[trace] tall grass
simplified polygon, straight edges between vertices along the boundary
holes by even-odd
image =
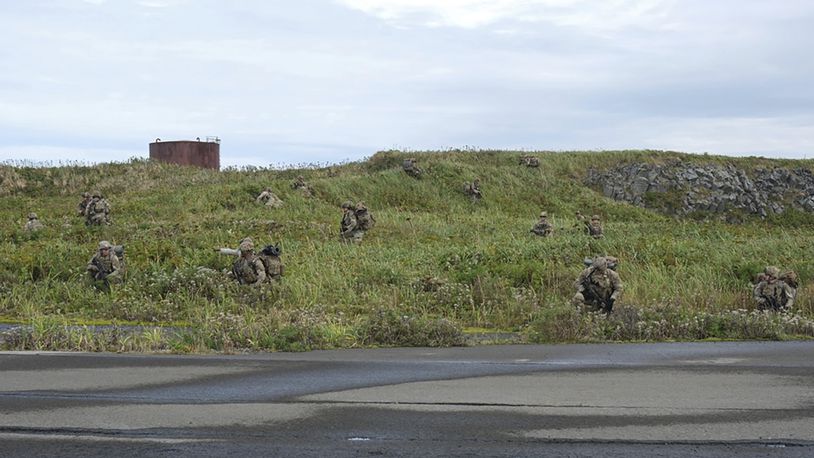
[[[581,183],[589,167],[611,167],[628,161],[663,162],[679,159],[701,163],[731,163],[747,169],[776,166],[812,168],[812,162],[702,156],[650,151],[539,153],[541,168],[517,166],[520,153],[496,151],[448,151],[423,153],[387,151],[363,161],[331,167],[310,166],[289,170],[254,168],[217,172],[137,160],[96,166],[26,167],[0,166],[0,315],[8,321],[30,322],[53,316],[67,326],[91,322],[173,324],[189,330],[179,339],[152,337],[177,350],[299,349],[372,345],[431,345],[460,343],[459,329],[471,327],[522,332],[532,340],[677,339],[715,337],[737,338],[811,336],[809,327],[751,319],[750,281],[767,263],[798,271],[803,282],[795,311],[801,321],[813,318],[811,225],[810,215],[765,220],[753,219],[737,225],[716,221],[683,221],[607,199]],[[651,332],[632,332],[633,325],[611,332],[608,323],[623,319],[620,311],[605,320],[578,313],[568,304],[583,258],[601,254],[617,256],[625,291],[618,309],[645,322],[660,313],[672,324]],[[281,242],[287,272],[282,284],[255,289],[243,287],[199,267],[220,271],[232,262],[212,248],[235,245],[247,235],[258,244]],[[126,246],[127,280],[106,295],[86,286],[84,267],[101,239]],[[364,200],[378,221],[359,246],[338,242],[339,204],[345,200]],[[114,224],[88,229],[74,213],[81,191],[100,190],[111,202]],[[695,318],[752,323],[751,328],[726,327],[727,332],[684,332],[679,324]],[[607,238],[593,241],[574,227],[573,213],[602,215]],[[547,210],[555,227],[554,238],[537,238],[528,233],[541,209]],[[272,209],[254,204],[254,197],[267,185],[286,202],[284,208]],[[462,184],[476,177],[480,178],[485,199],[473,205],[462,192]],[[409,155],[417,157],[426,176],[417,181],[400,170],[401,161]],[[36,211],[47,228],[31,235],[21,229],[28,211]],[[303,175],[315,192],[310,199],[289,186],[296,175]],[[755,327],[772,332],[750,332]]]

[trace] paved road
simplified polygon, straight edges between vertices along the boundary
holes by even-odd
[[[0,455],[119,456],[473,456],[771,456],[793,457],[814,456],[814,342],[754,342],[746,343],[520,346],[489,346],[468,348],[351,350],[228,356],[193,356],[42,353],[0,353]]]

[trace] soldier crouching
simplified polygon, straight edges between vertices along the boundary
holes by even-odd
[[[265,268],[260,258],[254,254],[254,243],[245,239],[239,246],[240,256],[233,264],[232,273],[235,279],[241,284],[261,285],[266,278]]]
[[[120,261],[114,252],[112,245],[106,241],[101,241],[98,246],[98,250],[89,262],[86,269],[89,275],[91,284],[102,291],[110,291],[110,283],[117,283],[121,281],[122,277],[122,269]]]
[[[609,262],[607,258],[603,257],[597,257],[592,261],[590,266],[582,271],[574,284],[577,292],[571,301],[576,305],[587,305],[590,311],[602,311],[607,314],[611,313],[614,303],[622,293],[622,284],[619,276],[616,272],[609,268]]]
[[[781,274],[780,269],[774,266],[767,266],[764,271],[759,277],[759,282],[753,287],[753,295],[758,305],[758,310],[786,311],[792,308],[796,299],[797,289],[797,274],[793,271],[789,271],[785,273]]]
[[[341,204],[341,207],[343,214],[340,224],[340,240],[347,243],[360,243],[364,235],[364,231],[359,227],[359,223],[356,214],[354,204],[350,201],[346,201]]]

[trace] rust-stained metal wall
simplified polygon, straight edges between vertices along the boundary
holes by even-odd
[[[149,144],[149,153],[150,159],[156,160],[167,163],[195,166],[219,170],[220,165],[219,156],[220,143],[211,141],[157,141]]]

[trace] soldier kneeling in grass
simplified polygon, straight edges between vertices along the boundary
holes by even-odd
[[[538,222],[534,225],[530,232],[531,232],[539,236],[546,237],[553,235],[553,226],[547,219],[547,212],[543,211],[540,215]]]
[[[244,240],[239,246],[240,256],[233,264],[232,273],[237,281],[241,284],[261,285],[265,280],[266,276],[265,267],[259,257],[254,254],[254,243],[248,240]]]
[[[276,245],[266,245],[257,256],[263,264],[267,281],[272,282],[279,282],[284,274],[285,267],[280,258],[282,251],[279,241]],[[222,254],[233,256],[240,256],[242,252],[238,249],[224,248],[217,248],[214,250]],[[240,242],[242,243],[247,241],[253,243],[251,238],[247,237]],[[209,271],[216,272],[210,269],[205,269]]]
[[[473,180],[473,182],[464,184],[464,193],[470,197],[470,201],[474,203],[478,201],[482,198],[482,193],[480,187],[480,182],[478,178],[477,178]]]
[[[520,165],[524,165],[531,168],[535,168],[539,167],[540,163],[538,158],[533,156],[522,156],[520,159]]]
[[[310,197],[313,195],[313,191],[309,184],[305,182],[303,175],[299,175],[292,183],[292,189],[296,190],[300,190],[306,197]]]
[[[89,226],[111,225],[110,210],[110,205],[98,190],[92,193],[92,198],[85,208],[85,224]]]
[[[360,243],[365,232],[359,227],[359,223],[356,214],[354,205],[352,201],[346,201],[341,204],[341,208],[343,212],[342,218],[340,222],[340,240],[347,243]]]
[[[269,282],[280,282],[284,273],[284,265],[281,260],[280,257],[282,251],[279,242],[275,245],[267,245],[263,248],[258,256],[265,268],[266,277]]]
[[[614,304],[622,292],[622,283],[619,276],[613,269],[616,263],[616,258],[608,257],[597,257],[592,260],[585,260],[589,267],[583,270],[574,284],[577,292],[571,301],[576,305],[587,305],[590,311],[602,311],[607,314],[611,313]]]
[[[758,304],[758,310],[785,311],[790,309],[794,304],[796,298],[797,288],[797,274],[793,271],[789,271],[781,274],[780,269],[774,266],[767,266],[764,271],[758,278],[758,283],[754,286],[753,295]]]
[[[36,213],[32,212],[28,214],[28,220],[24,227],[24,231],[31,233],[39,231],[43,229],[44,225],[40,221]]]
[[[414,178],[419,179],[422,177],[423,171],[418,167],[417,162],[415,158],[408,158],[403,161],[403,170],[410,176]]]
[[[283,206],[283,201],[273,193],[270,187],[266,187],[256,198],[256,202],[272,208],[279,208]]]
[[[91,284],[102,291],[110,291],[110,283],[117,283],[121,281],[122,277],[122,268],[120,260],[115,253],[112,245],[106,241],[100,241],[96,254],[92,257],[87,266],[87,270]]]
[[[585,223],[589,235],[595,239],[599,239],[604,238],[604,233],[602,225],[600,219],[599,215],[593,215],[590,221]]]

